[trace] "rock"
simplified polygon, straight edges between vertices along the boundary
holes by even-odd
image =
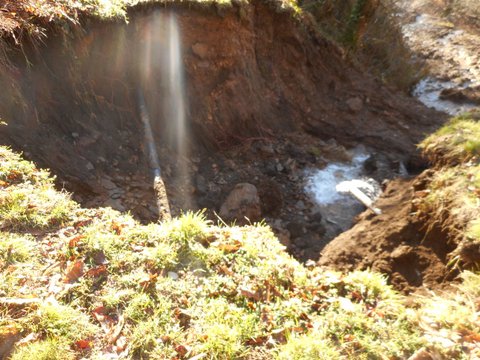
[[[86,167],[86,168],[88,171],[92,171],[96,168],[94,166],[91,162],[87,162]]]
[[[208,184],[206,180],[202,175],[198,174],[195,179],[195,183],[196,193],[200,194],[198,195],[203,195],[207,193],[208,189]]]
[[[307,224],[306,229],[309,231],[321,236],[325,234],[327,230],[325,226],[321,220],[321,216],[319,213],[320,217],[320,220],[312,219],[309,220],[311,221]]]
[[[102,178],[100,181],[100,183],[104,188],[108,190],[112,190],[117,188],[117,185],[110,180],[106,178]]]
[[[287,225],[287,229],[290,233],[293,238],[297,238],[305,234],[306,230],[304,225],[302,222],[292,221]]]
[[[398,259],[405,258],[409,256],[413,249],[410,246],[406,245],[402,245],[393,250],[393,251],[390,256],[391,256],[392,259]]]
[[[346,103],[350,111],[354,112],[358,112],[362,110],[363,106],[363,101],[359,97],[355,97],[347,100]]]
[[[275,150],[274,149],[273,144],[264,144],[260,146],[259,149],[262,153],[270,155],[274,155],[275,154]]]
[[[119,199],[108,199],[104,204],[105,207],[110,207],[121,212],[125,211],[126,209],[123,205]]]
[[[283,192],[279,184],[273,179],[268,178],[263,180],[258,183],[258,190],[261,203],[261,209],[263,216],[267,215],[274,216],[278,215],[281,211],[283,207]]]
[[[480,86],[473,86],[475,87],[459,88],[455,88],[443,89],[438,97],[443,100],[447,100],[458,103],[469,103],[473,104],[480,105]]]
[[[305,249],[313,248],[316,247],[320,244],[321,240],[318,234],[309,234],[302,237],[298,238],[294,240],[295,244],[298,248]]]
[[[274,163],[270,161],[265,161],[263,167],[263,173],[266,175],[270,177],[277,175],[277,172],[276,167]]]
[[[125,192],[121,189],[120,188],[116,188],[109,191],[109,196],[113,199],[118,199],[123,196]]]
[[[238,183],[230,193],[220,209],[220,217],[226,221],[235,221],[241,225],[248,224],[248,219],[252,222],[261,220],[261,207],[257,189],[254,185],[247,183]]]
[[[277,230],[276,228],[276,235],[278,239],[281,244],[288,248],[291,247],[291,241],[290,234],[288,230],[282,228],[278,228]]]
[[[199,57],[199,58],[204,59],[208,56],[208,46],[205,44],[201,43],[197,43],[192,46],[192,52]]]
[[[295,208],[301,211],[303,211],[307,208],[306,207],[305,203],[301,200],[300,200],[295,204]]]
[[[173,280],[177,280],[179,279],[179,275],[175,272],[169,271],[171,272],[168,272],[167,276],[171,279]]]

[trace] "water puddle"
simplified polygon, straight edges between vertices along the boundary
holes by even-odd
[[[366,153],[364,149],[354,149],[351,162],[347,163],[331,163],[321,170],[315,170],[307,175],[306,191],[312,198],[316,204],[317,209],[321,214],[327,225],[327,237],[332,237],[348,229],[353,225],[355,216],[365,210],[365,206],[351,195],[342,189],[342,184],[354,180],[355,184],[363,184],[362,190],[369,188],[373,191],[366,191],[368,196],[376,200],[380,194],[380,186],[372,179],[365,179],[363,167],[364,162],[369,158],[370,154]]]
[[[460,113],[474,109],[477,105],[466,103],[459,103],[447,100],[441,99],[440,95],[443,90],[450,89],[464,89],[468,87],[468,82],[459,86],[453,82],[449,81],[444,81],[429,77],[428,77],[421,80],[416,86],[412,94],[428,107],[447,113],[451,115],[456,115]]]

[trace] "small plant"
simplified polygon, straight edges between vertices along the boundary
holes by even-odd
[[[324,334],[317,331],[313,331],[306,335],[297,336],[291,335],[286,343],[278,348],[278,352],[275,357],[280,360],[295,360],[318,359],[332,359],[330,360],[342,359],[342,355],[334,345],[328,340],[324,338]]]
[[[0,232],[0,268],[2,260],[6,266],[18,262],[26,262],[30,260],[35,260],[35,256],[36,244],[32,237],[28,235],[19,235],[12,233],[8,233]]]
[[[69,219],[72,213],[78,206],[74,202],[70,200],[70,195],[62,192],[57,192],[51,184],[39,186],[34,186],[30,184],[23,184],[8,187],[8,188],[0,191],[0,224],[3,228],[18,229],[34,228],[41,229],[47,229],[56,226],[60,226]]]
[[[419,146],[430,161],[438,165],[446,165],[448,164],[455,165],[466,162],[475,157],[480,156],[480,124],[479,120],[480,116],[480,112],[473,112],[460,115],[454,118],[446,125],[433,134],[426,138]]]
[[[65,343],[70,344],[76,341],[84,340],[93,335],[98,329],[92,324],[91,324],[87,315],[66,305],[45,303],[44,302],[32,316],[32,322],[36,330],[41,332],[48,337],[60,339]]]
[[[23,360],[27,359],[32,360],[71,360],[75,359],[75,355],[68,346],[67,344],[57,340],[49,338],[42,341],[29,343],[23,346],[17,347],[10,360]]]

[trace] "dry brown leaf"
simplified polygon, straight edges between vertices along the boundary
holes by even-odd
[[[79,241],[83,239],[86,236],[82,235],[78,235],[69,240],[69,247],[70,249],[76,247]]]
[[[249,289],[245,288],[239,288],[240,294],[250,299],[252,299],[256,301],[258,301],[261,299],[259,294],[257,293],[259,292],[254,292]]]
[[[98,277],[100,276],[108,273],[107,269],[105,265],[102,265],[98,266],[88,270],[85,274],[86,277]]]
[[[217,245],[217,248],[222,251],[228,253],[232,253],[237,251],[244,245],[239,241],[237,240],[230,244],[221,243]]]
[[[188,346],[181,345],[177,345],[175,348],[175,350],[177,353],[181,358],[185,357],[189,350],[187,347]]]
[[[80,340],[75,343],[75,344],[77,348],[82,350],[89,349],[91,348],[92,342],[88,340]]]
[[[65,283],[69,283],[76,282],[79,278],[83,276],[84,272],[84,263],[82,259],[75,261],[68,269],[65,275],[64,280]]]

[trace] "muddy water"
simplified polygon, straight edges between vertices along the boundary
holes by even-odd
[[[440,98],[442,91],[452,89],[464,89],[468,88],[469,84],[468,82],[460,85],[450,81],[440,80],[432,77],[428,77],[423,79],[417,84],[412,93],[417,98],[426,106],[452,115],[456,115],[476,108],[476,104],[464,103],[459,103]]]
[[[411,2],[402,2],[404,21],[403,30],[404,40],[411,49],[414,55],[425,60],[430,74],[419,82],[412,93],[416,97],[428,107],[453,115],[473,109],[477,105],[464,101],[453,101],[441,99],[441,93],[445,90],[463,90],[480,85],[480,37],[464,29],[460,29],[454,24],[441,17],[439,9],[430,9],[431,13],[427,15],[425,8],[420,7],[416,8]]]
[[[354,217],[366,209],[357,199],[352,196],[338,191],[338,185],[346,181],[366,178],[364,171],[364,164],[370,155],[362,148],[357,148],[352,151],[352,160],[349,162],[333,162],[329,164],[323,169],[311,170],[307,172],[306,192],[311,196],[315,203],[317,210],[321,213],[326,225],[327,232],[325,236],[330,239],[341,232],[348,230],[354,223]],[[375,193],[370,195],[375,199],[380,195],[380,190]]]

